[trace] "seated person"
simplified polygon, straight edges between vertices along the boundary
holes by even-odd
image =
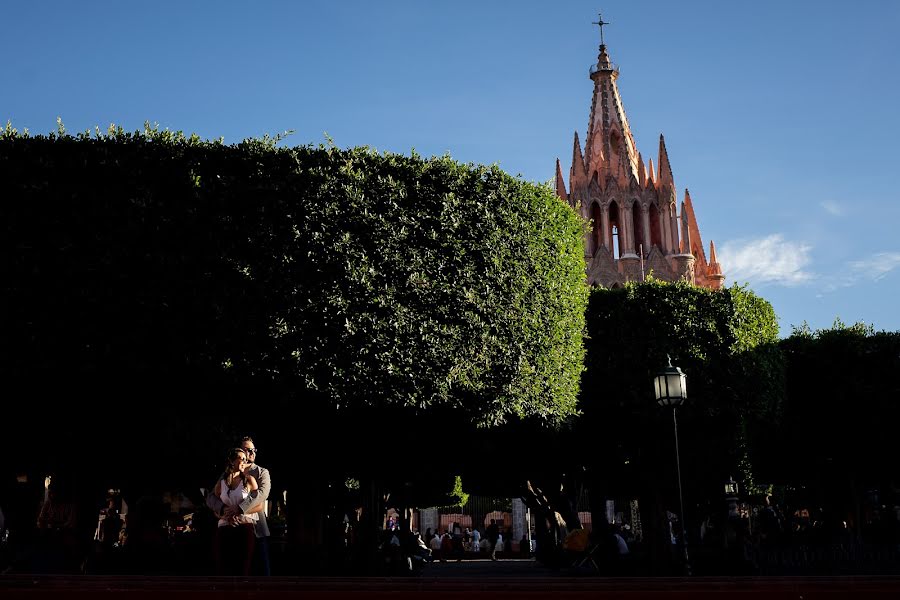
[[[563,543],[563,549],[573,552],[579,553],[587,550],[589,543],[589,535],[586,529],[575,529],[568,533]]]

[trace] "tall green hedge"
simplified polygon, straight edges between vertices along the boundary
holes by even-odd
[[[731,474],[749,487],[754,479],[752,437],[756,424],[778,420],[783,403],[784,391],[783,357],[777,344],[778,326],[772,305],[740,285],[715,291],[680,283],[671,284],[654,280],[610,290],[598,289],[592,293],[587,314],[587,356],[581,403],[586,419],[582,426],[596,433],[598,462],[611,480],[620,481],[651,477],[662,470],[664,478],[671,475],[672,415],[658,407],[653,396],[653,378],[667,363],[667,356],[687,374],[688,400],[679,412],[683,460],[689,472],[686,478],[697,478],[688,495],[702,496],[706,485],[710,494],[716,494],[720,483]]]
[[[854,493],[883,486],[896,485],[900,479],[900,455],[896,441],[897,424],[900,418],[900,332],[878,331],[861,323],[847,325],[837,319],[832,327],[813,331],[805,324],[780,343],[785,357],[788,395],[783,422],[769,439],[771,467],[778,481],[808,485],[811,489],[810,500],[818,494],[837,502],[855,502]]]
[[[119,382],[206,381],[279,386],[302,390],[339,411],[370,407],[404,407],[419,411],[449,409],[480,425],[498,424],[512,416],[539,417],[555,423],[574,413],[583,357],[585,291],[581,220],[547,188],[519,180],[494,167],[461,164],[451,159],[381,154],[365,148],[302,147],[278,148],[268,139],[225,145],[152,129],[133,134],[112,128],[108,134],[22,136],[8,129],[0,138],[0,214],[6,258],[2,283],[5,303],[2,368],[12,379],[41,383],[58,378],[91,386],[112,379]]]

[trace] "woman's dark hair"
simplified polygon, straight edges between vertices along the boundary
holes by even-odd
[[[239,454],[243,454],[246,459],[246,451],[242,448],[233,448],[229,450],[227,455],[226,470],[230,467],[233,461],[237,458]]]

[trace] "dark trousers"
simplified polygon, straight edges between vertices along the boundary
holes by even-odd
[[[216,571],[218,575],[237,575],[246,576],[250,574],[251,561],[255,553],[256,538],[253,524],[243,524],[236,526],[223,526],[217,528],[215,539],[215,551]]]
[[[252,571],[252,575],[265,576],[271,576],[269,544],[269,537],[257,537],[253,558]]]

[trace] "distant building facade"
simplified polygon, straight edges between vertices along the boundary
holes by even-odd
[[[614,288],[628,281],[639,281],[651,273],[656,278],[669,281],[684,279],[699,286],[715,289],[722,287],[725,278],[716,257],[714,243],[710,243],[709,258],[705,253],[690,195],[686,189],[678,212],[675,184],[664,141],[661,134],[656,167],[651,159],[646,167],[633,139],[616,81],[620,71],[610,60],[605,44],[601,43],[597,64],[589,69],[594,88],[586,141],[583,150],[576,131],[567,192],[558,158],[556,163],[555,184],[557,194],[592,224],[584,242],[588,284]]]

